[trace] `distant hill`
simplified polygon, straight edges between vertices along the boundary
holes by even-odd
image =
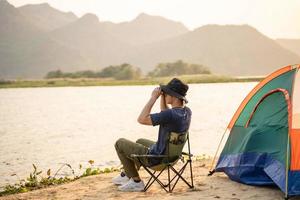
[[[121,23],[101,22],[95,14],[87,14],[78,19],[74,14],[60,11],[46,4],[28,5],[16,8],[4,0],[0,0],[0,78],[41,78],[51,71],[59,69],[63,71],[98,70],[109,65],[118,65],[124,63],[129,63],[142,69],[145,74],[153,69],[159,62],[173,62],[177,60],[208,66],[213,73],[236,75],[265,75],[282,66],[295,63],[300,63],[300,56],[293,53],[298,51],[287,47],[282,47],[278,42],[263,35],[253,28],[246,25],[229,25],[225,26],[215,25],[209,25],[190,31],[182,24],[157,16],[142,14],[132,21]]]
[[[23,40],[28,38],[33,37],[42,33],[43,32],[33,25],[31,21],[28,17],[23,15],[13,6],[6,1],[4,0],[0,0],[0,25],[1,23],[0,30],[0,40],[2,43],[7,43],[8,45],[14,42],[19,43],[17,42],[22,42]]]
[[[93,14],[87,14],[73,22],[60,28],[54,30],[48,33],[49,37],[51,37],[63,44],[79,52],[84,56],[90,60],[94,65],[93,69],[104,67],[108,65],[114,64],[118,64],[126,59],[126,54],[132,48],[127,43],[119,40],[102,27],[97,16]]]
[[[35,25],[41,29],[47,31],[53,30],[57,28],[61,27],[76,20],[77,20],[77,16],[71,12],[63,12],[53,8],[47,3],[44,3],[40,4],[30,4],[19,7],[18,9],[21,13],[29,18],[32,22]]]
[[[138,15],[135,19],[129,22],[125,22],[116,24],[109,22],[103,22],[101,25],[115,37],[122,41],[126,41],[128,43],[132,45],[141,45],[149,43],[155,42],[174,37],[178,36],[185,33],[190,32],[182,23],[169,20],[159,16],[153,16],[143,13]]]
[[[188,62],[202,64],[209,66],[212,71],[216,73],[235,75],[265,75],[282,66],[300,62],[300,57],[293,53],[283,48],[273,40],[263,35],[253,28],[247,25],[207,25],[185,34],[177,37],[142,47],[135,52],[129,60],[134,60],[133,64],[144,66],[143,70],[147,70],[158,62],[174,61],[180,59]],[[138,51],[140,56],[135,56]]]
[[[299,56],[300,56],[300,39],[277,39],[276,41],[283,47],[295,53]]]
[[[28,78],[40,77],[44,76],[47,71],[59,68],[67,68],[70,70],[77,70],[84,66],[87,63],[83,57],[77,52],[55,41],[49,37],[41,30],[32,23],[30,19],[23,15],[18,9],[11,5],[6,1],[0,0],[0,77],[13,78],[19,77]]]

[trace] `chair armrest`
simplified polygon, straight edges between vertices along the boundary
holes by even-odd
[[[131,157],[138,157],[153,158],[165,158],[169,156],[166,155],[155,155],[149,154],[143,155],[131,154]]]
[[[193,154],[190,154],[186,152],[182,152],[182,155],[184,155],[188,156],[193,157]]]

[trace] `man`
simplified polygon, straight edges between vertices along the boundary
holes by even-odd
[[[166,85],[161,85],[153,90],[151,97],[141,112],[137,120],[141,124],[154,126],[159,125],[159,133],[157,142],[145,139],[138,139],[135,143],[123,138],[119,139],[115,144],[116,151],[120,160],[123,165],[124,171],[112,180],[115,185],[122,185],[117,188],[122,191],[142,191],[144,188],[144,183],[139,176],[137,167],[134,161],[130,156],[132,154],[136,154],[140,155],[147,154],[163,155],[165,153],[167,137],[169,132],[184,132],[188,130],[190,125],[192,111],[184,104],[188,102],[185,97],[188,90],[188,85],[176,78],[174,78]],[[161,96],[160,104],[161,112],[152,114],[150,114],[152,108],[156,101]],[[167,105],[170,104],[171,108]]]

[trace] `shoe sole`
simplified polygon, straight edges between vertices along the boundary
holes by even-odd
[[[127,190],[123,189],[125,190],[118,188],[119,191],[126,192],[142,192],[144,189],[145,188],[141,189],[133,189]]]
[[[112,182],[113,184],[118,185],[123,185],[127,183],[128,182],[118,183]]]

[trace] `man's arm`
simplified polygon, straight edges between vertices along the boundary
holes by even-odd
[[[169,108],[165,101],[165,95],[163,92],[160,96],[161,100],[160,98],[160,105],[161,111],[168,109],[169,109]]]
[[[154,89],[151,95],[151,97],[147,103],[144,107],[137,120],[140,124],[148,125],[152,125],[152,122],[150,117],[150,113],[153,106],[159,96],[160,96],[161,92],[160,88],[158,87]]]

